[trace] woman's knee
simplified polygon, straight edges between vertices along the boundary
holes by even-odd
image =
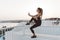
[[[30,27],[30,30],[33,30],[33,27]]]

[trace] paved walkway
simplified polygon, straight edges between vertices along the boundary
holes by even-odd
[[[26,26],[25,23],[20,24],[22,23],[20,23],[19,26],[17,26],[11,31],[6,32],[5,38],[7,39],[5,40],[60,40],[60,30],[59,32],[60,28],[60,27],[50,27],[44,26],[46,27],[43,26],[39,27],[35,29],[34,29],[37,35],[37,38],[32,39],[31,37],[30,39],[31,35],[32,35],[30,30],[29,29],[31,25],[30,26]]]

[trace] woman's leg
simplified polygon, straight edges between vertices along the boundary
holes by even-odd
[[[30,18],[32,19],[28,22],[31,23],[34,19],[35,18]]]
[[[28,25],[34,20],[34,19],[35,18],[30,18],[32,19],[28,22],[30,23],[25,24]]]
[[[36,38],[36,37],[35,33],[33,29],[39,26],[38,24],[34,24],[31,28],[30,26],[30,29],[33,35],[31,38]]]
[[[30,28],[31,31],[33,35],[31,38],[36,38],[36,37],[35,33],[33,29],[41,25],[41,20],[35,24],[31,27]]]

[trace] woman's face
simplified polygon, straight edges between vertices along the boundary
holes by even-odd
[[[40,11],[41,10],[37,9],[37,13],[40,13]]]

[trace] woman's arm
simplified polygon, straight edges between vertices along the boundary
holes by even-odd
[[[34,16],[32,14],[31,16],[29,12],[28,14],[29,16],[35,19],[37,19],[37,18],[42,16],[42,14],[41,13]]]
[[[43,15],[41,13],[36,15],[35,16],[35,17],[39,17]]]
[[[29,12],[28,14],[29,16],[37,20],[36,14],[35,16],[31,15],[30,14]]]
[[[31,16],[29,12],[28,14],[30,17],[34,17],[32,14]]]

